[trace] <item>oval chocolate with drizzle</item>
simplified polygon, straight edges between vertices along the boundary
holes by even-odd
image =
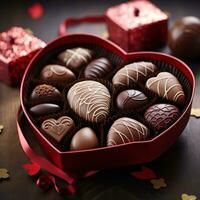
[[[149,129],[146,126],[139,122],[133,119],[125,117],[124,117],[117,119],[112,125],[108,133],[107,138],[107,146],[111,146],[116,145],[123,144],[136,141],[142,141],[147,139],[150,133]]]
[[[145,83],[148,78],[156,75],[156,73],[158,70],[156,66],[153,63],[149,62],[135,62],[125,66],[118,71],[117,72],[114,76],[112,80],[113,84],[116,85],[121,85],[128,86],[134,82],[136,82]]]
[[[123,110],[134,109],[143,107],[144,105],[148,103],[148,99],[145,94],[137,90],[129,89],[131,90],[125,90],[118,94],[118,95],[116,99],[116,104],[118,109]]]
[[[72,86],[68,92],[67,97],[67,98],[69,105],[74,112],[81,117],[86,120],[92,122],[101,122],[105,120],[106,119],[109,112],[110,105],[110,101],[111,97],[109,92],[107,88],[102,84],[96,81],[93,81],[89,80],[87,81],[83,81],[79,82]]]

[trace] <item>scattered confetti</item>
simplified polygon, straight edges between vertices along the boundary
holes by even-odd
[[[0,125],[0,134],[3,132],[4,126],[2,125]]]
[[[105,39],[108,39],[109,35],[108,36],[108,31],[107,33],[106,31],[102,33],[101,37]]]
[[[3,179],[8,179],[10,177],[8,173],[8,170],[4,168],[0,168],[0,180]]]
[[[157,177],[154,171],[151,169],[147,167],[144,167],[143,165],[142,170],[143,171],[132,172],[131,175],[136,178],[140,180],[146,180],[155,179]]]
[[[39,3],[34,3],[36,4],[31,5],[28,9],[27,11],[31,18],[34,19],[38,19],[42,17],[44,12],[44,10],[43,6]]]
[[[189,195],[185,193],[184,192],[181,196],[182,200],[197,200],[197,197],[194,195]]]
[[[41,168],[40,167],[40,166],[34,163],[30,163],[32,164],[25,164],[21,166],[27,171],[28,175],[33,176],[39,173]]]
[[[155,189],[158,189],[166,187],[168,185],[165,183],[165,179],[161,178],[159,179],[153,179],[150,181],[153,185],[154,190]]]
[[[191,116],[193,116],[199,118],[200,118],[200,108],[192,108],[191,111]]]

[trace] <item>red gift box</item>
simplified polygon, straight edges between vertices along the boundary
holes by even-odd
[[[115,6],[108,9],[105,14],[106,16],[106,21],[109,34],[109,38],[121,47],[128,52],[133,51],[149,50],[162,45],[166,43],[167,37],[167,32],[168,16],[157,7],[153,4],[146,0],[135,0],[137,1],[132,1]]]
[[[20,97],[22,109],[26,117],[31,130],[36,137],[44,151],[46,152],[49,157],[58,167],[66,172],[80,172],[92,170],[97,170],[122,166],[124,166],[149,162],[157,158],[169,148],[183,131],[189,119],[193,99],[194,95],[195,83],[194,75],[188,66],[180,60],[168,55],[154,52],[149,52],[127,53],[113,43],[95,36],[83,34],[74,34],[59,38],[49,44],[42,50],[36,56],[29,65],[23,77],[20,92]],[[25,106],[25,98],[27,90],[27,83],[34,71],[46,57],[58,51],[58,49],[70,48],[73,46],[82,46],[86,45],[93,46],[100,51],[112,56],[115,61],[126,63],[131,61],[132,62],[139,60],[151,60],[162,63],[162,67],[165,65],[173,66],[173,71],[178,71],[185,80],[184,87],[187,91],[187,102],[178,120],[167,129],[150,140],[144,141],[132,142],[120,145],[79,151],[70,151],[62,152],[55,147],[40,131],[33,122]],[[26,143],[23,137],[23,129],[20,125],[20,119],[19,117],[18,129],[21,143],[27,154],[32,154],[28,148],[22,143]],[[35,157],[33,155],[30,160],[34,161]]]
[[[15,86],[20,84],[23,74],[30,61],[38,51],[38,50],[42,48],[46,45],[45,42],[44,42],[37,38],[29,32],[22,28],[18,27],[13,27],[6,32],[4,32],[0,33],[0,80],[9,85]]]

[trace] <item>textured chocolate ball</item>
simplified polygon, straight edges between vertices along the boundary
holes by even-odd
[[[88,127],[83,127],[85,128],[80,129],[73,137],[71,141],[70,148],[70,150],[84,150],[88,149],[97,148],[99,145],[98,139],[95,133],[92,129]]]
[[[116,85],[122,85],[127,86],[133,83],[134,82],[145,83],[148,78],[156,75],[158,69],[153,63],[149,62],[135,62],[125,66],[118,71],[117,72],[114,76],[112,80],[113,84]]]
[[[106,58],[102,57],[94,60],[90,63],[89,63],[84,71],[84,77],[87,78],[102,78],[108,74],[108,73],[112,71],[113,67],[112,69],[112,65],[111,62]]]
[[[110,101],[111,97],[109,92],[107,88],[102,84],[96,81],[86,80],[87,81],[83,81],[79,82],[72,86],[68,92],[67,97],[68,102],[71,109],[78,115],[84,119],[91,122],[100,122],[104,121],[107,117],[109,112],[110,105]]]
[[[185,95],[182,87],[177,78],[172,74],[168,72],[161,72],[155,77],[153,77],[147,80],[146,85],[146,87],[160,96],[169,100],[176,102],[180,104],[184,104],[185,100]]]
[[[88,63],[92,58],[93,52],[91,50],[84,48],[73,48],[71,49],[67,49],[59,54],[58,57],[59,61],[60,61],[67,67],[75,71],[77,71],[83,66],[87,65]]]
[[[46,120],[42,123],[41,128],[42,130],[56,142],[59,143],[71,130],[75,127],[75,123],[74,122],[70,117],[66,116],[63,116],[58,119],[57,120],[52,118]]]
[[[45,115],[53,114],[59,112],[61,109],[59,105],[48,103],[42,103],[44,104],[39,104],[30,108],[30,112],[33,116],[38,117]]]
[[[47,102],[51,100],[56,100],[56,99],[61,97],[61,93],[54,87],[50,85],[42,84],[43,85],[39,85],[35,87],[30,96],[30,101],[35,102]]]
[[[73,82],[76,78],[73,72],[65,67],[60,65],[52,64],[50,65],[46,65],[42,70],[40,74],[40,79],[44,81],[47,81],[61,83],[65,83],[67,84]]]
[[[160,132],[170,127],[178,118],[180,114],[180,113],[179,109],[175,106],[170,104],[155,104],[147,109],[144,115],[145,120],[157,131]]]
[[[123,117],[118,119],[112,124],[112,125],[108,133],[107,138],[107,146],[111,146],[116,145],[123,144],[136,141],[142,141],[147,139],[150,134],[150,132],[148,128],[146,126],[139,122],[133,119],[125,117]]]
[[[144,106],[144,105],[148,103],[148,99],[145,94],[140,91],[131,89],[130,90],[126,90],[119,93],[116,99],[116,104],[118,109],[122,110],[126,110],[140,108]]]
[[[168,43],[172,51],[176,56],[183,57],[191,59],[192,58],[200,58],[200,19],[195,17],[189,16],[180,19],[176,21],[172,27],[169,32]]]

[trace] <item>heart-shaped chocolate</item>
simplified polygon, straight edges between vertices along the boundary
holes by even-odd
[[[169,100],[172,101],[182,104],[185,102],[185,95],[182,87],[178,80],[175,76],[168,72],[161,72],[155,77],[149,78],[146,83],[146,87],[160,96]]]
[[[57,142],[60,142],[64,137],[71,129],[75,127],[74,121],[69,117],[65,116],[63,116],[56,120],[52,118],[46,120],[42,123],[41,128],[44,132],[50,136],[51,138]]]

